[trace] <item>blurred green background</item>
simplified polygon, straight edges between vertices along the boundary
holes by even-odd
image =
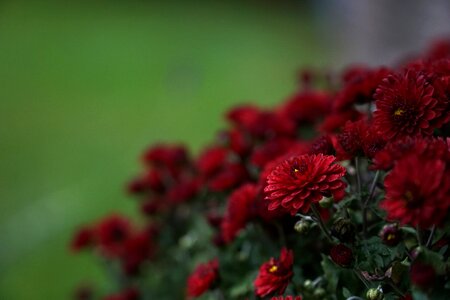
[[[124,183],[139,170],[138,157],[144,148],[154,141],[179,141],[188,144],[195,152],[212,138],[215,131],[224,125],[222,113],[233,104],[251,101],[263,104],[275,104],[294,91],[296,84],[295,72],[301,66],[326,65],[318,38],[311,29],[311,18],[306,5],[287,1],[176,1],[49,1],[16,1],[0,1],[0,199],[0,299],[67,299],[78,282],[91,282],[104,287],[106,276],[94,258],[88,255],[72,256],[67,246],[71,234],[76,226],[115,211],[136,216],[135,204],[123,192]]]

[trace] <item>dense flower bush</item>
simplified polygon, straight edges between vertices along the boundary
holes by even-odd
[[[365,299],[447,299],[450,294],[449,232],[450,182],[450,41],[439,41],[426,53],[394,67],[373,68],[364,66],[350,67],[339,76],[310,70],[302,73],[299,90],[277,107],[266,109],[252,105],[235,106],[226,115],[229,125],[198,155],[193,157],[184,146],[163,144],[152,146],[142,156],[143,170],[128,186],[128,192],[134,196],[143,216],[137,223],[117,214],[81,227],[74,235],[71,246],[73,251],[91,251],[101,258],[113,279],[111,291],[99,291],[83,287],[75,292],[78,299],[169,299]]]

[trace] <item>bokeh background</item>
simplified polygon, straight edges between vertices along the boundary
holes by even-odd
[[[400,59],[402,55],[423,49],[432,38],[442,36],[450,31],[450,6],[448,1],[344,1],[158,1],[130,0],[28,1],[0,1],[0,299],[68,299],[79,282],[88,282],[103,286],[107,278],[97,261],[89,255],[72,256],[68,250],[70,235],[76,226],[118,210],[130,216],[137,215],[134,203],[124,192],[124,183],[139,170],[138,156],[146,146],[157,141],[185,142],[195,152],[212,138],[215,131],[224,125],[221,114],[235,103],[254,102],[263,105],[275,104],[293,92],[296,86],[296,72],[301,66],[338,69],[351,62],[366,62],[370,64],[388,64]]]

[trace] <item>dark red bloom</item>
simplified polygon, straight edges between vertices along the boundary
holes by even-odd
[[[292,296],[288,295],[290,296],[282,296],[272,297],[271,300],[302,300],[302,297],[300,296]]]
[[[319,126],[319,131],[330,134],[333,133],[338,132],[347,121],[356,121],[364,117],[364,115],[358,111],[354,109],[350,109],[342,112],[334,112],[328,115]]]
[[[402,233],[399,228],[397,224],[388,224],[384,226],[380,232],[380,237],[384,244],[385,244],[392,247],[395,246],[401,241],[402,237]]]
[[[177,145],[157,145],[153,146],[144,153],[143,158],[145,162],[152,165],[157,166],[161,165],[166,166],[176,167],[182,165],[187,162],[188,158],[187,152],[185,147]]]
[[[372,70],[365,67],[353,67],[344,72],[344,77],[345,85],[337,95],[334,104],[334,109],[340,111],[344,111],[350,108],[355,104],[364,104],[373,101],[373,95],[377,87],[381,82],[390,72],[387,68],[381,68]]]
[[[423,73],[412,70],[408,70],[404,75],[396,74],[388,76],[382,83],[377,90],[375,94],[376,104],[377,109],[374,113],[374,119],[375,125],[382,134],[388,139],[392,139],[407,136],[426,135],[430,135],[434,129],[430,124],[438,115],[436,108],[438,102],[434,94],[434,87],[426,80],[426,76]]]
[[[320,153],[324,155],[333,155],[335,154],[335,150],[333,144],[332,138],[329,135],[325,135],[320,137],[313,142],[311,146],[310,153],[313,154],[318,154]]]
[[[330,251],[330,256],[333,261],[340,266],[344,267],[348,267],[352,264],[353,260],[353,253],[351,249],[343,244],[339,244],[334,246],[333,246]]]
[[[423,157],[438,158],[448,161],[450,157],[449,145],[447,141],[439,138],[427,137],[405,137],[405,138],[396,140],[389,143],[375,155],[372,169],[387,170],[391,169],[396,161],[412,153],[415,155],[419,155]]]
[[[138,273],[140,269],[141,264],[145,261],[153,257],[155,251],[155,247],[153,242],[151,239],[151,235],[147,230],[143,230],[145,231],[135,233],[127,239],[124,245],[124,250],[121,258],[123,271],[128,275],[134,275]]]
[[[263,138],[272,137],[277,135],[282,136],[294,136],[296,132],[296,128],[295,123],[281,112],[276,112],[263,110],[255,106],[249,105],[243,105],[245,106],[240,106],[233,109],[227,114],[227,118],[239,129],[250,134],[251,136],[259,139]]]
[[[294,124],[314,123],[318,120],[324,116],[329,113],[330,109],[331,99],[330,94],[322,91],[302,91],[292,96],[288,101],[281,109],[281,113],[296,123]]]
[[[410,278],[412,283],[417,286],[424,289],[431,287],[434,283],[436,278],[436,273],[433,267],[429,265],[419,262],[415,262],[411,265],[410,272]]]
[[[232,188],[238,186],[246,181],[248,177],[248,174],[246,169],[242,164],[238,163],[225,163],[222,167],[218,172],[206,179],[206,184],[211,191],[218,192],[224,191]]]
[[[110,256],[115,256],[121,254],[123,250],[124,243],[131,234],[131,226],[128,220],[123,217],[119,215],[111,215],[100,222],[95,228],[99,246],[103,254]]]
[[[268,262],[266,262],[260,267],[258,275],[254,282],[255,292],[257,296],[261,297],[265,297],[271,294],[283,294],[291,280],[293,276],[293,262],[294,258],[292,250],[284,248],[281,250],[280,259],[271,258]]]
[[[397,162],[393,170],[386,176],[384,184],[386,189],[385,199],[381,202],[380,206],[387,211],[389,220],[397,220],[401,223],[425,228],[429,228],[433,225],[439,225],[443,222],[450,207],[450,172],[446,166],[446,162],[438,158],[430,158],[412,154]]]
[[[254,165],[260,168],[264,168],[264,166],[275,158],[287,153],[288,152],[304,153],[308,152],[309,144],[301,142],[286,138],[276,138],[271,140],[270,140],[256,148],[251,155],[250,160]]]
[[[238,189],[234,191],[228,199],[228,203],[227,210],[221,225],[222,234],[223,240],[227,243],[231,242],[242,228],[244,228],[248,221],[252,216],[252,207],[256,197],[257,193],[257,186],[252,184],[245,184]]]
[[[293,215],[299,211],[304,213],[308,212],[311,204],[319,202],[324,196],[328,197],[333,196],[338,197],[342,197],[346,184],[340,179],[345,175],[346,169],[335,163],[336,158],[333,156],[326,156],[319,154],[317,155],[304,155],[292,157],[278,165],[270,174],[267,178],[267,185],[264,190],[266,194],[266,199],[270,201],[269,210],[276,210],[280,209],[289,211]]]
[[[125,290],[115,294],[104,297],[103,300],[139,300],[140,298],[140,294],[138,290],[134,288],[129,288]]]
[[[198,159],[197,163],[197,167],[199,171],[202,175],[206,177],[211,175],[218,171],[227,160],[229,150],[223,147],[219,146],[215,146],[204,150]]]
[[[95,236],[93,230],[89,227],[85,226],[80,228],[75,232],[71,242],[70,247],[72,251],[77,252],[81,250],[89,247],[93,245]]]
[[[199,264],[195,269],[190,275],[187,280],[187,293],[188,297],[197,297],[201,295],[209,289],[210,289],[217,279],[219,275],[218,270],[219,264],[217,259],[215,259],[203,264]]]
[[[368,130],[368,127],[364,120],[360,120],[353,122],[347,122],[344,127],[341,133],[337,135],[337,140],[336,149],[338,158],[342,160],[352,158],[356,156],[362,156],[363,152],[363,139],[365,135]]]

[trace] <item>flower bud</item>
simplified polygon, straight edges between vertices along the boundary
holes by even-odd
[[[305,290],[312,290],[314,286],[313,282],[311,280],[307,279],[308,280],[305,280],[303,285],[304,285]]]
[[[434,269],[431,265],[429,265],[419,262],[414,262],[411,267],[410,270],[410,277],[411,281],[414,285],[423,289],[426,289],[432,286],[435,281],[436,277],[436,273]]]
[[[330,197],[323,197],[325,198],[321,198],[323,199],[319,201],[319,205],[324,208],[328,208],[332,207],[333,203],[333,199]]]
[[[345,218],[337,218],[339,219],[335,220],[331,228],[331,231],[332,235],[339,239],[342,242],[346,242],[351,243],[354,241],[355,235],[355,231],[356,229],[354,225],[349,219]]]
[[[399,229],[397,224],[386,224],[382,229],[379,234],[384,244],[385,244],[392,247],[395,246],[401,241],[402,235],[401,231]]]
[[[366,296],[367,300],[380,300],[384,299],[384,295],[382,290],[379,286],[378,288],[372,288],[367,291]]]
[[[348,267],[352,264],[353,260],[353,254],[352,250],[348,247],[342,244],[338,244],[338,245],[333,246],[330,251],[330,256],[333,261],[340,266],[344,267]]]
[[[310,226],[310,222],[303,219],[298,221],[297,221],[295,225],[294,224],[294,228],[298,233],[302,234],[305,234],[309,232]]]
[[[315,289],[313,294],[315,298],[322,299],[323,299],[326,294],[326,292],[324,288],[320,287]]]

